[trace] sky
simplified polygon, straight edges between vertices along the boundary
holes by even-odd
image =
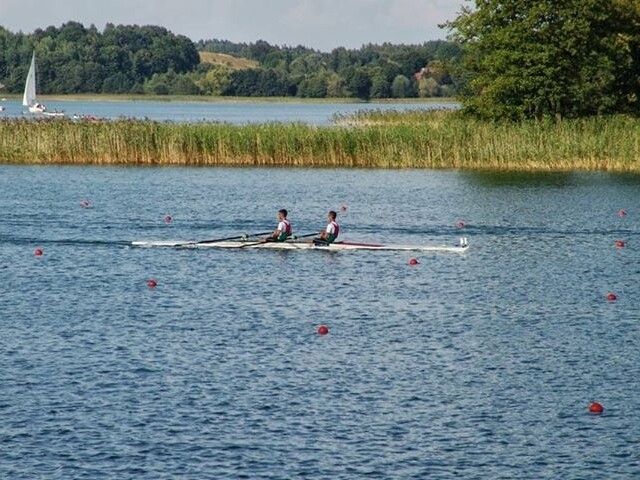
[[[462,5],[468,3],[463,0],[101,0],[0,0],[0,25],[12,31],[28,32],[51,25],[58,26],[70,20],[78,21],[87,25],[94,24],[101,30],[106,23],[122,24],[161,25],[176,33],[183,34],[194,40],[217,38],[240,42],[250,42],[262,39],[274,44],[303,45],[325,51],[341,46],[355,48],[367,43],[421,43],[425,41],[445,38],[447,33],[437,26],[455,17]]]

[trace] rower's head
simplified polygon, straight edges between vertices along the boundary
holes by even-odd
[[[280,209],[278,212],[278,218],[281,220],[283,220],[287,218],[288,213],[286,209]]]
[[[327,217],[329,221],[335,221],[337,217],[337,213],[334,211],[329,211]]]

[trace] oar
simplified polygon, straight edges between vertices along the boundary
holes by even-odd
[[[247,247],[256,246],[265,243],[278,243],[276,242],[265,242],[259,241],[261,242],[254,242],[245,244],[237,248],[241,249]],[[300,236],[293,235],[289,238],[294,241],[298,239],[311,237],[316,235],[317,237],[318,233],[311,233],[313,234],[308,234]]]
[[[239,239],[255,237],[272,233],[271,231],[266,231],[268,232],[264,232],[252,234],[244,234],[231,237],[221,238],[217,239],[205,240],[194,242],[186,242],[182,244],[176,245],[179,247],[196,245],[208,243],[215,243],[224,241],[237,240]]]
[[[294,241],[295,240],[303,238],[307,238],[315,236],[316,236],[320,235],[316,232],[317,233],[305,234],[307,235],[297,236],[295,235],[291,237]]]

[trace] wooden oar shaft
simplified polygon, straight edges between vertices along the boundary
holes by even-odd
[[[295,241],[295,239],[304,238],[308,238],[310,237],[320,235],[317,233],[310,233],[312,234],[308,234],[299,236],[293,235],[292,237]]]

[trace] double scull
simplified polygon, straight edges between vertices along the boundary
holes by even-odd
[[[341,251],[365,250],[372,251],[413,251],[459,253],[464,253],[468,251],[468,242],[466,238],[461,238],[458,245],[413,245],[391,244],[359,243],[343,241],[335,242],[329,245],[318,245],[308,242],[292,240],[281,242],[271,242],[263,243],[248,238],[235,241],[192,242],[178,241],[133,241],[131,246],[140,247],[201,248],[238,249],[255,249],[300,250]]]

